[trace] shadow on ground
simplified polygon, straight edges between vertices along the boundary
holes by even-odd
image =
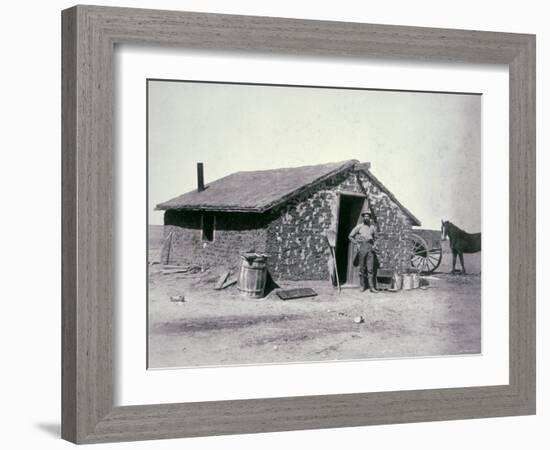
[[[39,423],[36,423],[35,426],[38,429],[44,432],[44,433],[56,438],[60,438],[61,436],[61,425],[60,423],[48,422],[41,423],[43,422]]]

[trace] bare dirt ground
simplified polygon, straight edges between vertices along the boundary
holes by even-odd
[[[279,299],[275,289],[262,299],[252,299],[241,296],[235,285],[219,292],[213,289],[219,274],[215,269],[190,275],[182,274],[164,274],[160,264],[149,264],[149,368],[216,365],[247,364],[429,356],[479,353],[481,346],[481,299],[480,254],[467,256],[466,267],[472,273],[465,276],[437,273],[428,279],[429,286],[425,289],[375,294],[348,289],[339,293],[325,281],[279,282],[281,288],[312,287],[319,295],[315,297],[283,301]],[[150,262],[154,261],[158,254],[159,234],[150,233]],[[451,256],[445,253],[441,271],[449,271],[451,262]],[[186,302],[171,302],[170,296],[184,295]],[[354,318],[360,316],[364,318],[364,323],[355,323]]]

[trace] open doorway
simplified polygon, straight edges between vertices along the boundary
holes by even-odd
[[[355,195],[340,194],[339,198],[338,221],[338,225],[336,247],[336,259],[340,281],[346,287],[359,287],[359,268],[353,265],[353,260],[355,253],[352,242],[349,242],[348,236],[352,229],[359,223],[363,206],[365,200],[365,196]]]

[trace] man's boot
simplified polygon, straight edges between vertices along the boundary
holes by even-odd
[[[366,282],[367,281],[365,276],[361,275],[359,276],[360,284],[360,292],[364,292],[367,289]]]
[[[376,289],[374,282],[374,277],[373,275],[369,275],[368,280],[369,285],[369,289],[371,293],[376,293],[380,292]]]

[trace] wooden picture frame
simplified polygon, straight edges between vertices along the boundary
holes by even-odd
[[[87,6],[76,6],[62,12],[62,201],[63,205],[62,338],[62,438],[78,443],[86,443],[357,426],[365,425],[535,414],[535,39],[533,35],[257,17]],[[509,69],[510,141],[509,166],[510,217],[509,342],[509,385],[405,391],[113,407],[113,298],[114,294],[113,235],[113,49],[118,43],[151,44],[206,50],[231,50],[357,58],[378,57],[507,65]]]

